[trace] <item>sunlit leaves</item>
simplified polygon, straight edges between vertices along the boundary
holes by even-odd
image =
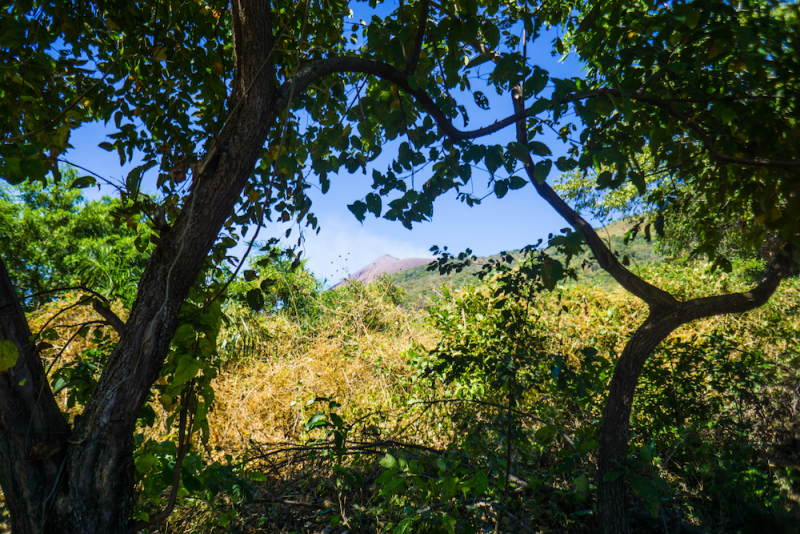
[[[13,341],[7,340],[0,341],[0,374],[12,368],[16,365],[18,358],[18,350]]]
[[[646,191],[641,173],[621,170],[620,162],[633,159],[630,154],[612,154],[609,147],[625,147],[636,152],[643,149],[645,139],[655,167],[668,169],[673,179],[685,186],[672,192],[674,207],[678,196],[687,196],[680,204],[692,212],[699,249],[713,258],[724,239],[715,221],[756,221],[745,229],[744,248],[758,248],[769,231],[787,242],[800,242],[794,215],[800,207],[800,201],[791,193],[796,183],[789,168],[768,162],[800,160],[797,104],[785,99],[786,90],[797,92],[800,68],[796,40],[790,39],[792,23],[776,15],[781,11],[769,2],[751,1],[735,6],[714,0],[697,0],[657,10],[639,2],[617,2],[613,24],[607,21],[602,4],[593,4],[572,37],[577,52],[589,63],[588,85],[613,88],[615,92],[574,105],[587,127],[581,137],[585,145],[581,167],[605,165],[616,172],[600,176],[599,186],[616,189],[630,182],[641,195]],[[774,214],[763,216],[772,209],[761,206],[769,199],[781,199]],[[665,101],[654,106],[653,101],[662,97]]]

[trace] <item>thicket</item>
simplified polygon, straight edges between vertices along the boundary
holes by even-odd
[[[182,410],[192,398],[169,399],[165,380],[161,398],[152,397],[143,411],[135,439],[139,515],[176,501],[176,511],[158,532],[470,532],[596,532],[596,454],[603,404],[614,361],[646,308],[631,296],[587,282],[550,287],[534,252],[523,262],[493,264],[497,271],[454,292],[443,286],[441,300],[422,311],[402,307],[403,294],[387,279],[367,285],[354,282],[324,293],[308,272],[268,255],[255,262],[252,272],[230,285],[228,302],[221,311],[212,366],[196,377],[214,391],[207,415]],[[797,419],[800,396],[800,310],[797,281],[791,281],[765,306],[747,314],[702,320],[683,327],[653,354],[637,390],[626,469],[610,476],[626,476],[638,498],[633,529],[641,532],[796,532],[800,509],[800,426]],[[103,355],[116,336],[109,327],[92,325],[80,306],[51,320],[62,301],[34,311],[30,322],[46,333],[45,361],[53,368],[49,378],[64,413],[77,415],[97,377]],[[741,262],[732,274],[710,273],[702,262],[675,271],[668,265],[642,267],[646,276],[683,298],[746,289],[759,274],[759,264]],[[170,420],[191,415],[190,424],[206,425],[193,444]],[[264,308],[255,312],[247,298],[258,287]],[[176,464],[183,474],[173,498]]]

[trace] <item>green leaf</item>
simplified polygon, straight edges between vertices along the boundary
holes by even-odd
[[[647,463],[651,463],[653,458],[653,446],[650,444],[646,444],[641,447],[640,454],[643,461]]]
[[[256,279],[257,279],[258,275],[257,274],[254,270],[248,269],[249,270],[245,270],[243,274],[245,281],[250,282],[251,282]]]
[[[737,113],[728,106],[723,103],[715,102],[717,103],[712,104],[711,109],[712,114],[724,124],[728,125],[734,123],[737,118]]]
[[[358,221],[363,223],[365,219],[365,214],[367,210],[367,205],[361,201],[357,201],[352,204],[348,205],[348,209],[354,214]]]
[[[392,534],[410,534],[412,531],[413,522],[413,518],[405,518],[393,529]]]
[[[645,194],[647,188],[645,178],[643,174],[635,171],[630,171],[628,175],[634,185],[637,188],[637,192],[641,195]]]
[[[455,496],[456,491],[456,487],[459,480],[456,476],[446,475],[442,480],[442,487],[444,492],[444,496],[449,499]]]
[[[550,107],[551,103],[548,99],[544,98],[540,98],[535,102],[531,105],[528,111],[530,115],[536,115],[546,110]]]
[[[366,197],[366,205],[367,209],[377,217],[380,217],[382,209],[382,204],[380,196],[374,193],[369,193]]]
[[[474,91],[473,95],[476,105],[480,108],[484,110],[489,110],[489,101],[482,91]]]
[[[397,469],[398,463],[396,459],[391,454],[387,453],[384,458],[380,461],[380,465],[386,469]]]
[[[525,145],[521,143],[517,142],[512,142],[507,145],[507,149],[510,154],[519,160],[525,162],[529,159],[530,149]]]
[[[0,372],[4,372],[12,368],[16,365],[18,358],[18,350],[15,344],[9,340],[0,341]]]
[[[601,190],[612,186],[613,182],[613,174],[609,171],[604,171],[598,175],[596,179],[597,189]]]
[[[574,159],[561,156],[556,160],[555,164],[558,170],[564,172],[572,170],[578,166],[578,163]]]
[[[318,412],[311,417],[305,426],[305,430],[308,431],[314,428],[322,426],[328,426],[328,422],[325,413]]]
[[[467,68],[475,67],[493,59],[495,57],[494,54],[481,54],[474,58],[468,63]]]
[[[667,65],[667,69],[668,69],[673,72],[680,75],[683,75],[686,70],[688,65],[685,63],[672,63]]]
[[[455,528],[457,523],[457,519],[447,514],[442,515],[442,526],[444,530],[447,534],[455,534]]]
[[[488,490],[489,484],[487,473],[485,470],[481,470],[473,477],[473,481],[474,485],[472,490],[473,496],[481,496]]]
[[[196,333],[193,325],[187,323],[179,326],[176,330],[172,340],[173,344],[183,345],[192,344],[196,339]]]
[[[651,479],[638,475],[631,478],[631,486],[636,493],[642,500],[645,508],[650,515],[654,518],[658,517],[659,505],[659,494],[657,486]]]
[[[390,497],[399,494],[404,488],[406,479],[402,476],[398,476],[391,479],[382,485],[379,493],[385,497]]]
[[[496,170],[503,164],[503,147],[499,145],[496,145],[488,147],[484,160],[492,176]]]
[[[96,185],[96,181],[94,177],[90,176],[83,176],[76,179],[71,183],[70,188],[85,188],[90,187]]]
[[[514,175],[509,178],[509,188],[513,190],[517,190],[525,186],[529,182],[523,178]]]
[[[508,191],[508,180],[496,180],[494,186],[494,191],[498,199],[499,198],[503,198]]]
[[[548,146],[541,142],[537,141],[529,141],[528,146],[530,152],[538,156],[544,157],[553,155]]]
[[[631,100],[629,96],[625,90],[621,86],[617,80],[615,80],[615,88],[620,92],[622,104],[622,110],[625,118],[628,122],[632,122],[634,120]]]
[[[264,306],[264,300],[262,292],[258,289],[250,289],[246,294],[246,299],[248,304],[252,310],[256,311],[260,311]]]
[[[540,184],[544,183],[546,179],[550,172],[552,165],[552,161],[548,159],[537,163],[534,167],[534,179]]]
[[[699,10],[692,10],[687,12],[685,16],[685,22],[686,26],[693,30],[697,27],[700,18],[700,14],[701,14]]]
[[[196,377],[201,367],[200,363],[190,354],[183,354],[180,358],[175,373],[174,378],[170,386],[174,388],[174,387],[182,385]]]
[[[547,71],[544,70],[537,66],[536,66],[531,76],[526,79],[524,85],[524,90],[526,98],[530,95],[535,95],[541,92],[545,88],[549,78]]]

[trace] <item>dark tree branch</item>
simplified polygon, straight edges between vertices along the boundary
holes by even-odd
[[[429,11],[429,6],[430,0],[421,0],[421,12],[419,26],[416,36],[414,46],[411,57],[406,66],[406,72],[413,75],[416,69],[420,57],[425,34]]]
[[[746,292],[737,293],[692,299],[680,305],[681,317],[684,323],[703,318],[730,313],[743,313],[757,308],[765,304],[777,289],[782,280],[796,275],[797,264],[793,257],[793,250],[784,250],[773,258],[768,265],[767,272],[756,287]]]
[[[92,305],[94,310],[116,331],[119,336],[124,335],[125,323],[108,307],[104,306],[104,303],[102,303],[97,300],[93,300]]]
[[[640,298],[652,308],[661,309],[668,309],[675,308],[679,303],[674,297],[667,292],[646,282],[624,267],[621,263],[597,234],[591,225],[579,215],[545,182],[540,183],[535,179],[533,162],[529,155],[522,164],[531,182],[540,196],[577,231],[582,233],[586,242],[597,260],[599,265],[613,277],[621,286],[634,295]],[[515,87],[512,94],[516,115],[524,114],[524,105],[521,87]],[[517,142],[527,144],[527,131],[523,120],[517,122]]]
[[[497,132],[528,116],[528,113],[516,114],[496,122],[489,126],[470,131],[462,131],[457,129],[429,95],[423,90],[412,90],[407,80],[409,74],[390,65],[369,59],[345,56],[320,60],[302,68],[291,79],[287,80],[279,87],[277,100],[275,104],[278,109],[283,109],[287,103],[291,101],[292,95],[298,94],[306,87],[321,77],[331,74],[343,72],[353,72],[373,75],[395,84],[415,98],[418,103],[436,122],[443,134],[455,141],[480,138]]]

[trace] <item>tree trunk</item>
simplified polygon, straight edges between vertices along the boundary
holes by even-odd
[[[628,534],[630,530],[626,492],[626,476],[619,476],[612,480],[605,480],[607,474],[626,470],[629,423],[635,391],[639,377],[646,361],[658,345],[680,326],[702,318],[725,314],[742,313],[759,307],[766,303],[784,278],[794,275],[795,263],[792,257],[793,251],[788,251],[786,256],[780,255],[772,261],[765,275],[757,286],[748,292],[728,294],[694,299],[681,303],[677,301],[663,305],[664,299],[648,298],[648,294],[644,292],[645,300],[650,300],[650,312],[648,318],[637,330],[628,342],[616,366],[610,385],[603,421],[598,462],[598,504],[600,520],[604,534]]]
[[[640,374],[647,359],[659,343],[665,339],[682,323],[676,313],[659,314],[651,310],[650,316],[637,330],[627,344],[616,366],[610,385],[602,426],[598,465],[600,479],[598,483],[599,494],[598,498],[599,514],[604,534],[629,534],[628,503],[626,495],[626,476],[618,476],[614,480],[604,481],[607,474],[626,470],[629,423],[634,395]]]
[[[27,321],[4,264],[0,257],[0,341],[11,341],[16,345],[19,355],[16,365],[6,372],[0,374],[0,391],[8,393],[0,396],[0,479],[2,481],[6,504],[11,515],[11,524],[14,534],[39,534],[49,517],[48,506],[63,484],[63,477],[58,476],[65,464],[66,445],[70,430],[57,405],[45,375],[45,371],[33,342]]]
[[[20,352],[19,362],[7,373],[0,373],[0,481],[9,504],[15,534],[99,534],[132,532],[134,523],[129,519],[134,503],[133,434],[140,411],[161,369],[179,319],[178,312],[262,153],[264,143],[277,115],[280,99],[270,74],[272,45],[270,3],[262,0],[234,0],[231,5],[234,31],[235,71],[229,105],[231,115],[198,167],[193,188],[171,230],[163,232],[143,274],[126,327],[72,433],[62,415],[47,382],[41,361],[30,342],[30,330],[4,267],[0,271],[0,340],[13,340]],[[40,445],[49,447],[40,460],[35,453]]]

